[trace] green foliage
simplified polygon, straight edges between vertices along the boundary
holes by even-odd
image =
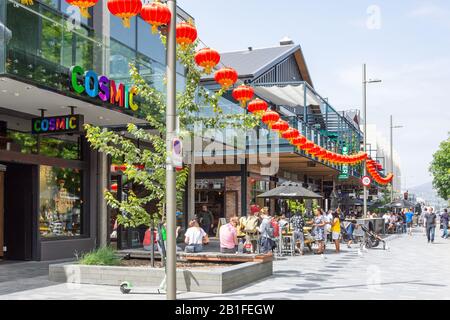
[[[433,160],[430,166],[429,170],[433,177],[433,186],[437,191],[439,196],[445,200],[449,200],[450,196],[450,137],[441,143],[439,149],[433,156]]]
[[[85,265],[97,265],[114,266],[120,264],[120,260],[115,254],[115,250],[111,247],[103,247],[92,251],[83,255],[79,261],[80,264]]]
[[[134,227],[142,225],[148,225],[152,221],[156,224],[164,215],[166,170],[166,126],[165,119],[166,103],[165,94],[159,91],[142,77],[134,65],[130,65],[131,82],[136,86],[140,100],[140,114],[144,116],[154,130],[139,129],[135,124],[128,124],[127,131],[132,140],[117,133],[86,124],[86,137],[94,149],[107,154],[116,159],[122,159],[126,168],[123,173],[127,180],[145,190],[138,194],[132,190],[125,201],[117,200],[111,192],[105,189],[105,199],[110,207],[122,213],[118,218],[117,223],[126,227]],[[196,43],[184,49],[177,47],[177,60],[184,65],[186,72],[186,87],[176,96],[177,111],[180,127],[180,135],[185,139],[192,139],[192,127],[195,121],[202,121],[204,127],[217,129],[233,126],[252,128],[258,124],[259,120],[256,116],[243,113],[229,115],[224,113],[218,103],[225,91],[221,89],[213,94],[199,85],[203,72],[196,67],[194,60]],[[177,204],[181,204],[188,175],[188,167],[176,173]],[[215,116],[203,119],[198,116],[200,105],[209,106],[214,110]],[[138,140],[147,142],[151,147],[144,149],[139,149],[134,141]],[[147,212],[147,207],[151,202],[157,210],[153,212]],[[136,168],[137,163],[145,165],[145,170]],[[161,41],[165,46],[166,38],[161,35]]]
[[[303,214],[305,213],[306,209],[304,202],[301,202],[297,200],[287,200],[287,203],[290,211],[294,213],[299,212]]]

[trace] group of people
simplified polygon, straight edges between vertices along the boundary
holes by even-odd
[[[385,229],[387,233],[407,233],[411,236],[412,232],[414,217],[414,213],[412,209],[404,209],[397,213],[393,212],[389,212],[385,213],[382,217],[384,220],[385,225]]]
[[[440,218],[440,227],[442,231],[441,237],[444,239],[448,239],[449,215],[447,209],[444,209],[442,213],[438,216],[432,207],[428,208],[425,208],[421,217],[421,221],[425,229],[426,234],[428,243],[434,243],[438,217]]]

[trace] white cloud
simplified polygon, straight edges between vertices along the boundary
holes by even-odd
[[[407,13],[407,16],[414,18],[421,17],[441,17],[446,15],[446,11],[444,9],[437,6],[433,4],[427,4],[416,8]]]

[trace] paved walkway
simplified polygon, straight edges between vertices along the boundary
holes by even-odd
[[[331,252],[324,257],[307,255],[302,257],[283,258],[274,262],[274,275],[252,285],[223,295],[196,293],[180,293],[178,297],[182,299],[250,299],[264,300],[269,299],[450,299],[450,240],[443,240],[439,236],[434,244],[428,244],[422,230],[416,230],[412,236],[394,236],[388,240],[388,250],[374,249],[362,252],[357,247],[350,249],[344,248],[342,253],[338,255]],[[0,285],[0,299],[165,299],[164,295],[151,294],[156,288],[136,288],[136,294],[122,295],[117,287],[50,283],[45,276],[36,271],[38,275],[4,281]],[[7,268],[7,265],[0,265],[0,277]],[[33,263],[28,263],[28,271],[34,268]]]

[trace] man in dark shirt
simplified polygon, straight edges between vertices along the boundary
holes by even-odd
[[[440,218],[442,226],[443,233],[442,238],[447,239],[448,239],[448,233],[449,215],[447,209],[444,209],[444,211],[441,215],[441,218]]]
[[[426,233],[427,235],[428,243],[434,243],[435,232],[436,224],[436,215],[433,211],[433,207],[432,209],[431,207],[429,212],[425,213],[424,217],[425,223]]]
[[[214,227],[214,219],[213,215],[206,205],[203,205],[201,211],[197,214],[199,221],[198,221],[201,227],[205,232],[205,233],[209,235],[210,234],[210,230]]]

